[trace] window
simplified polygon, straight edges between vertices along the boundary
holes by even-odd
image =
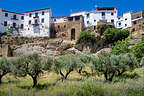
[[[46,13],[43,11],[42,14],[43,15]]]
[[[127,25],[128,24],[125,24],[125,28]]]
[[[38,13],[35,13],[35,17],[39,16],[38,15]]]
[[[112,11],[111,15],[113,16],[114,14]]]
[[[31,24],[31,20],[29,20],[29,24]]]
[[[88,12],[87,17],[88,19],[90,15],[90,14]]]
[[[4,21],[4,26],[7,26],[7,21]]]
[[[24,16],[21,16],[21,20],[24,20]]]
[[[8,13],[5,13],[5,17],[8,17]]]
[[[89,24],[89,21],[87,21],[87,24]]]
[[[35,23],[36,24],[38,24],[38,20],[36,18]]]
[[[44,18],[43,19],[42,17],[41,22],[44,23]]]
[[[121,26],[121,23],[119,23],[119,26]]]
[[[30,30],[30,28],[27,29]]]
[[[111,23],[114,23],[114,19],[113,20],[112,18]]]
[[[96,22],[96,20],[93,21]]]
[[[15,15],[13,15],[13,19],[16,19],[17,16]]]
[[[29,17],[32,17],[32,14],[30,12]]]
[[[102,12],[102,16],[105,16],[105,12]]]
[[[96,28],[96,26],[94,26],[94,31]]]
[[[133,23],[134,25],[138,23],[136,22],[135,20]]]
[[[58,25],[58,28],[60,28],[60,25]]]
[[[124,19],[127,20],[127,18]]]
[[[54,19],[54,22],[56,22],[56,19]]]
[[[21,27],[22,30],[24,27],[24,25],[22,23],[20,27]]]
[[[13,27],[16,27],[16,23],[13,23]]]
[[[66,28],[66,25],[64,25],[64,28]]]

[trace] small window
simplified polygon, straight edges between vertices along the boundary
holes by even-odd
[[[56,19],[54,19],[54,22],[56,22]]]
[[[31,24],[31,20],[29,20],[29,24]]]
[[[133,28],[132,31],[133,33],[135,30],[135,28]]]
[[[30,28],[27,29],[30,30]]]
[[[16,23],[13,23],[13,27],[16,27]]]
[[[66,28],[66,25],[64,25],[64,28]]]
[[[114,19],[113,20],[112,18],[111,23],[114,23]]]
[[[121,23],[119,23],[119,26],[121,26]]]
[[[121,17],[117,18],[120,19],[120,18]]]
[[[127,18],[124,19],[127,20]]]
[[[93,21],[96,22],[96,20]]]
[[[127,25],[128,24],[125,24],[125,28]]]
[[[21,16],[21,20],[24,20],[24,16]]]
[[[135,20],[133,23],[134,25],[138,23],[136,22]]]
[[[15,15],[13,15],[13,18],[16,19],[18,17]]]
[[[88,22],[87,20],[87,24],[90,24],[89,20]]]
[[[30,12],[29,17],[32,17],[32,14]]]
[[[102,12],[102,16],[105,16],[105,12]]]
[[[89,12],[87,15],[87,18],[91,17],[90,16]]]
[[[7,21],[4,21],[4,26],[7,26]]]
[[[39,16],[38,15],[38,13],[35,13],[35,17]]]
[[[96,28],[96,26],[94,26],[94,31]]]
[[[8,17],[8,13],[5,13],[5,17]]]
[[[41,22],[44,23],[44,18],[43,19],[42,17]]]
[[[21,23],[21,29],[25,28],[24,27],[23,23],[22,25]]]
[[[113,16],[114,14],[112,11],[111,15]]]
[[[38,24],[38,20],[36,18],[35,23],[36,24]]]
[[[43,11],[42,14],[43,15],[46,13]]]
[[[60,25],[58,25],[58,28],[60,28]]]

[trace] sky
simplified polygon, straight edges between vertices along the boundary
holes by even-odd
[[[51,8],[52,9],[52,13],[53,17],[58,16],[70,16],[68,15],[72,12],[86,11],[90,11],[95,9],[95,6],[102,7],[116,7],[118,10],[118,14],[119,16],[123,14],[122,13],[126,11],[131,10],[134,12],[136,12],[144,9],[144,0],[0,0],[0,7],[5,10],[10,11],[22,13],[25,11],[29,11],[37,9],[47,8]]]

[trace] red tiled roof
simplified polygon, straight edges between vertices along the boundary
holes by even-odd
[[[29,11],[23,12],[25,13],[29,13],[33,12],[46,10],[50,10],[52,8],[43,8],[45,9],[41,9]]]
[[[116,8],[114,7],[97,7],[97,10],[114,10]]]
[[[13,13],[13,14],[24,15],[24,14],[14,12],[3,10],[2,11],[2,12]]]

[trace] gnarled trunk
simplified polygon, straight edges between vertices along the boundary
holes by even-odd
[[[33,81],[33,87],[34,89],[37,85],[37,77],[32,77]]]

